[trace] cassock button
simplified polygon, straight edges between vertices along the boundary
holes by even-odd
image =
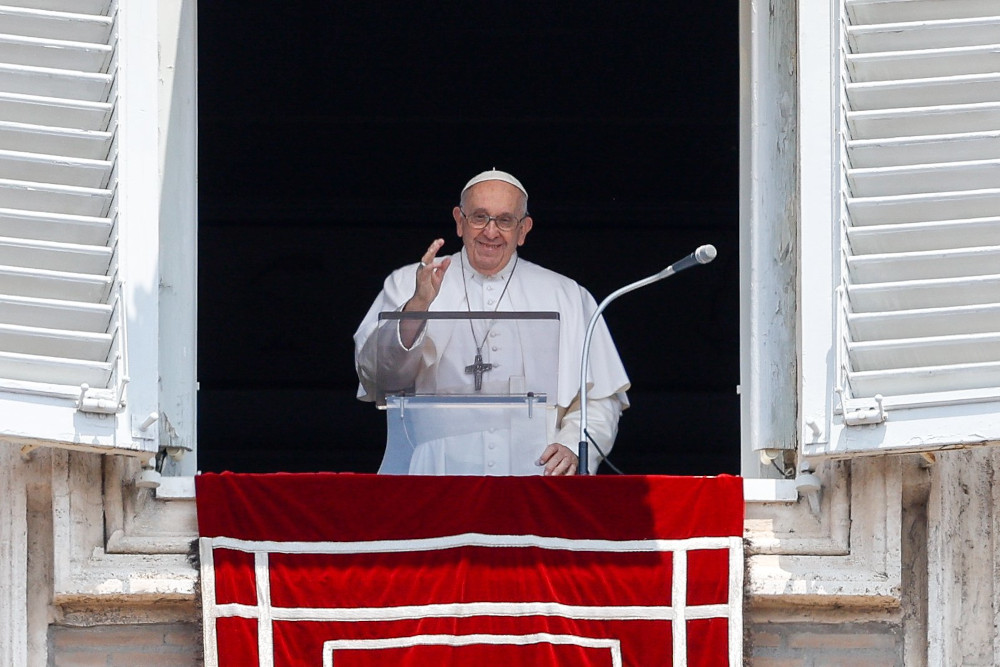
[[[489,449],[491,450],[495,449],[495,445],[494,443],[490,443],[488,446]]]
[[[488,302],[489,305],[492,305],[496,302],[492,299],[489,299]]]
[[[488,463],[488,467],[494,467],[495,463],[494,461],[489,461]]]
[[[492,351],[497,351],[499,349],[498,346],[492,346]]]

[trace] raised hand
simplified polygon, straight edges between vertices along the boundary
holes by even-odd
[[[444,243],[444,239],[439,238],[432,242],[422,257],[416,273],[415,288],[414,294],[404,306],[403,311],[426,311],[437,296],[444,276],[451,262],[450,256],[438,261],[436,255]]]

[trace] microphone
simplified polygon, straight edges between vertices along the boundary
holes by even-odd
[[[699,247],[689,255],[662,270],[658,273],[620,288],[611,294],[602,301],[590,319],[585,337],[581,363],[580,385],[581,407],[580,438],[578,446],[578,474],[589,474],[588,450],[589,446],[588,437],[586,432],[587,422],[587,372],[589,365],[589,354],[591,339],[599,317],[608,304],[624,294],[671,276],[690,267],[710,263],[717,255],[717,250],[713,245],[707,244]]]
[[[706,264],[714,260],[717,255],[716,248],[712,245],[708,244],[699,247],[689,255],[669,266],[657,275],[657,279],[662,279],[686,269],[701,264]]]

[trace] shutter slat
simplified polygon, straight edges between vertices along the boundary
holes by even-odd
[[[7,0],[8,4],[23,8],[65,13],[74,13],[90,15],[106,15],[112,0]]]
[[[859,111],[916,107],[943,106],[986,103],[1000,98],[1000,74],[993,74],[895,80],[866,83],[848,83],[845,88],[851,111]]]
[[[863,313],[853,313],[847,317],[853,340],[858,341],[887,340],[919,336],[940,336],[959,335],[965,333],[979,333],[1000,332],[1000,303],[965,306],[956,306],[887,312]]]
[[[107,245],[113,228],[112,219],[105,217],[63,214],[0,208],[0,236],[48,241],[57,241],[87,245]]]
[[[3,150],[0,150],[0,179],[38,182],[98,189],[105,187],[109,179],[113,163],[106,160],[96,160]]]
[[[110,294],[112,283],[111,277],[106,275],[95,275],[0,265],[0,293],[8,295],[100,303],[104,302]]]
[[[23,210],[102,217],[107,214],[112,200],[112,191],[107,189],[82,187],[9,180],[0,180],[0,202],[11,208]]]
[[[106,131],[82,130],[71,128],[62,128],[31,124],[0,121],[0,149],[10,151],[56,155],[67,157],[97,160],[106,160],[111,145],[112,134]]]
[[[5,92],[0,92],[0,118],[6,121],[85,130],[106,131],[112,114],[113,105],[105,101],[94,102],[86,100],[82,100]]]
[[[102,275],[108,272],[113,252],[111,248],[104,246],[94,246],[46,241],[41,241],[0,237],[0,265],[27,267],[79,273],[98,274]]]
[[[849,285],[847,290],[851,308],[854,313],[877,312],[960,306],[995,303],[1000,292],[1000,274],[993,275],[916,281],[871,283],[866,285]]]
[[[866,168],[915,165],[937,162],[958,162],[978,160],[1000,159],[1000,130],[988,132],[978,132],[917,137],[901,137],[889,139],[863,139],[850,141],[847,146],[850,163],[854,168]]]
[[[926,336],[917,338],[895,339],[856,342],[848,345],[853,369],[857,371],[871,371],[923,367],[985,363],[1000,360],[1000,333],[995,331],[976,334],[964,334],[945,336]]]
[[[914,223],[947,219],[978,218],[994,216],[1000,209],[1000,188],[979,191],[936,193],[912,195],[894,195],[867,197],[847,197],[848,212],[852,224],[860,226],[883,224],[906,223]]]
[[[98,44],[22,36],[7,34],[8,27],[0,23],[0,48],[0,62],[10,65],[24,65],[65,70],[95,73],[105,72],[112,54],[111,47],[104,44]]]
[[[48,97],[64,98],[97,102],[106,101],[111,88],[112,75],[78,72],[61,69],[0,64],[0,90],[10,93]]]
[[[852,75],[852,81],[857,82],[883,81],[932,77],[942,77],[975,74],[991,74],[1000,70],[1000,44],[989,44],[972,46],[914,51],[858,54],[848,56],[847,65]]]
[[[847,35],[854,52],[879,52],[919,50],[978,45],[1000,42],[1000,16],[959,19],[951,19],[932,21],[910,21],[888,24],[856,25],[848,28]]]
[[[847,232],[852,252],[857,255],[898,252],[906,252],[967,247],[979,243],[986,245],[1000,245],[1000,217],[965,220],[955,220],[868,226],[869,227],[849,227]]]
[[[870,139],[927,136],[976,132],[989,132],[1000,128],[1000,101],[976,104],[884,109],[846,113],[852,139]]]
[[[0,295],[0,323],[47,329],[64,329],[95,333],[104,333],[108,331],[113,311],[112,306],[104,303],[92,304],[83,302]]]
[[[945,163],[937,163],[873,168],[851,169],[847,170],[847,180],[852,194],[856,196],[872,196],[914,194],[1000,188],[1000,159]],[[2,152],[0,152],[0,165],[2,165]]]
[[[969,18],[978,18],[994,14],[996,9],[991,3],[979,0],[847,0],[846,7],[853,24],[871,24],[942,20]]]
[[[108,333],[94,333],[4,324],[0,324],[0,351],[14,353],[87,361],[106,362],[114,337]]]
[[[109,362],[98,362],[13,353],[0,351],[0,378],[8,380],[69,385],[87,384],[93,387],[106,387],[110,380],[114,365]]]
[[[110,39],[113,21],[110,17],[84,14],[31,9],[4,5],[0,7],[0,25],[6,33],[28,37],[85,42],[99,44],[107,44]]]
[[[1000,246],[940,250],[855,256],[848,258],[848,264],[852,285],[880,282],[893,282],[991,275],[1000,271]]]
[[[975,389],[989,389],[1000,387],[1000,362],[987,362],[976,364],[965,364],[919,367],[906,369],[848,373],[850,387],[854,394],[860,396],[874,396],[879,393],[885,396],[911,396],[915,394],[928,393],[956,392]]]

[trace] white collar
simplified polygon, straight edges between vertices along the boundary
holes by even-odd
[[[472,266],[468,256],[467,249],[463,246],[461,252],[468,273],[469,279],[477,283],[481,284],[487,281],[501,281],[505,282],[509,280],[512,272],[516,263],[517,255],[516,251],[512,254],[505,266],[499,271],[489,276],[482,274]]]

